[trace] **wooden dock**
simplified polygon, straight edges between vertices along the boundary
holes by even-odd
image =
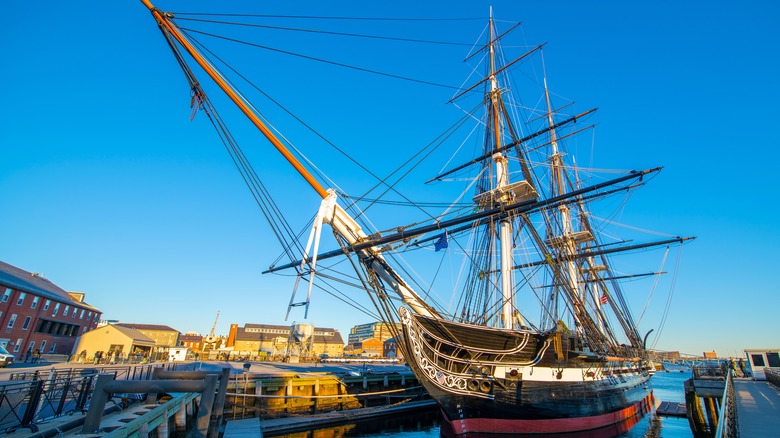
[[[735,379],[734,385],[737,413],[737,423],[740,436],[745,437],[763,437],[778,436],[780,429],[780,389],[764,381],[755,381],[744,379]]]

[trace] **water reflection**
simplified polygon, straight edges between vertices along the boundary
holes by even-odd
[[[293,438],[370,437],[426,438],[447,437],[453,436],[445,424],[440,427],[440,416],[438,408],[434,407],[427,411],[391,418],[375,419],[315,430],[279,435],[264,434],[268,436],[275,436]],[[633,438],[691,438],[692,434],[686,418],[666,417],[657,417],[654,411],[643,416],[635,416],[622,423],[600,429],[583,432],[567,434],[545,435],[554,438],[610,438],[614,437]],[[683,384],[691,373],[657,373],[651,381],[656,401],[684,402]],[[539,438],[541,435],[525,435],[513,434],[503,436]],[[502,435],[491,434],[482,436],[493,438],[503,437]],[[480,437],[480,435],[470,434],[468,438]]]
[[[396,417],[389,417],[358,421],[351,424],[334,426],[320,429],[276,435],[264,433],[264,437],[303,438],[318,438],[370,436],[394,436],[401,435],[405,438],[420,437],[439,437],[440,413],[438,407],[433,407],[429,410]]]
[[[301,438],[361,437],[394,436],[402,436],[406,438],[438,437],[451,438],[506,438],[510,437],[519,438],[529,437],[539,438],[539,434],[471,434],[456,436],[446,423],[442,425],[439,410],[435,408],[430,411],[397,417],[374,419],[319,429],[289,433],[280,435],[264,434],[268,437]],[[554,434],[554,438],[611,438],[621,436],[634,436],[625,434],[641,421],[646,422],[646,427],[642,427],[644,432],[641,436],[645,438],[656,438],[660,437],[661,421],[653,414],[649,414],[647,419],[641,416],[635,416],[621,423],[598,429],[574,433]]]
[[[642,414],[631,417],[622,422],[605,427],[581,432],[561,433],[545,435],[556,438],[612,438],[620,436],[627,432],[643,418]],[[470,438],[531,438],[529,437],[539,438],[540,434],[534,434],[514,433],[510,434],[482,433],[472,433],[464,435],[456,435],[450,427],[448,423],[442,423],[440,429],[441,437],[450,438],[461,438],[465,437]],[[645,435],[649,438],[655,437],[658,435]]]

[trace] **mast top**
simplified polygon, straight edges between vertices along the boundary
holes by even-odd
[[[161,30],[174,38],[201,67],[245,115],[309,184],[323,199],[328,197],[327,191],[276,136],[261,120],[246,101],[230,86],[207,60],[193,46],[170,21],[170,17],[152,5],[151,0],[140,0],[147,7],[155,18]]]

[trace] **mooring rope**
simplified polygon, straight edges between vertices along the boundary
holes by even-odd
[[[407,391],[409,390],[423,388],[421,386],[414,387],[370,393],[346,394],[335,395],[305,396],[284,396],[264,394],[227,393],[225,395],[234,396],[250,397],[259,398],[280,398],[285,399],[306,398],[310,399],[317,398],[331,398],[356,397],[378,395],[394,393]]]

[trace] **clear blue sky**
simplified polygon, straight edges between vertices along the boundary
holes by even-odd
[[[259,275],[281,251],[211,127],[201,115],[189,122],[189,90],[152,18],[140,1],[104,2],[7,2],[0,21],[0,260],[47,277],[66,290],[87,292],[87,302],[103,310],[105,317],[129,322],[167,324],[181,331],[208,332],[219,309],[218,333],[226,334],[229,323],[282,323],[291,286],[289,278]],[[745,348],[780,346],[775,272],[779,240],[775,178],[780,145],[774,132],[780,113],[778,3],[773,1],[724,2],[555,2],[498,1],[360,2],[209,2],[168,0],[155,4],[163,10],[323,16],[485,18],[491,4],[498,19],[523,22],[522,31],[529,43],[547,42],[545,58],[552,89],[584,109],[599,107],[596,147],[609,151],[593,158],[600,167],[639,168],[666,166],[648,189],[633,199],[647,213],[642,223],[667,233],[699,236],[684,252],[670,314],[657,348],[694,353],[713,349],[722,355],[735,355]],[[449,92],[266,54],[241,58],[235,63],[260,71],[261,86],[335,142],[377,164],[398,163],[409,154],[393,154],[407,144],[425,144],[454,120],[456,110],[443,104]],[[404,46],[364,41],[344,48],[337,61],[458,86],[469,71],[459,63],[468,48]],[[485,22],[467,21],[422,27],[418,24],[382,23],[350,27],[351,31],[469,43],[475,41]],[[313,302],[309,321],[346,332],[366,319],[322,293]],[[267,45],[318,55],[333,41],[268,32]],[[287,178],[274,159],[259,158],[257,165],[268,180]],[[318,200],[307,193],[281,203],[314,214]],[[334,170],[343,185],[360,187],[365,181],[345,181],[348,171]],[[280,129],[301,130],[280,117]],[[285,23],[281,25],[324,27],[316,23]],[[256,153],[271,150],[257,140]]]

